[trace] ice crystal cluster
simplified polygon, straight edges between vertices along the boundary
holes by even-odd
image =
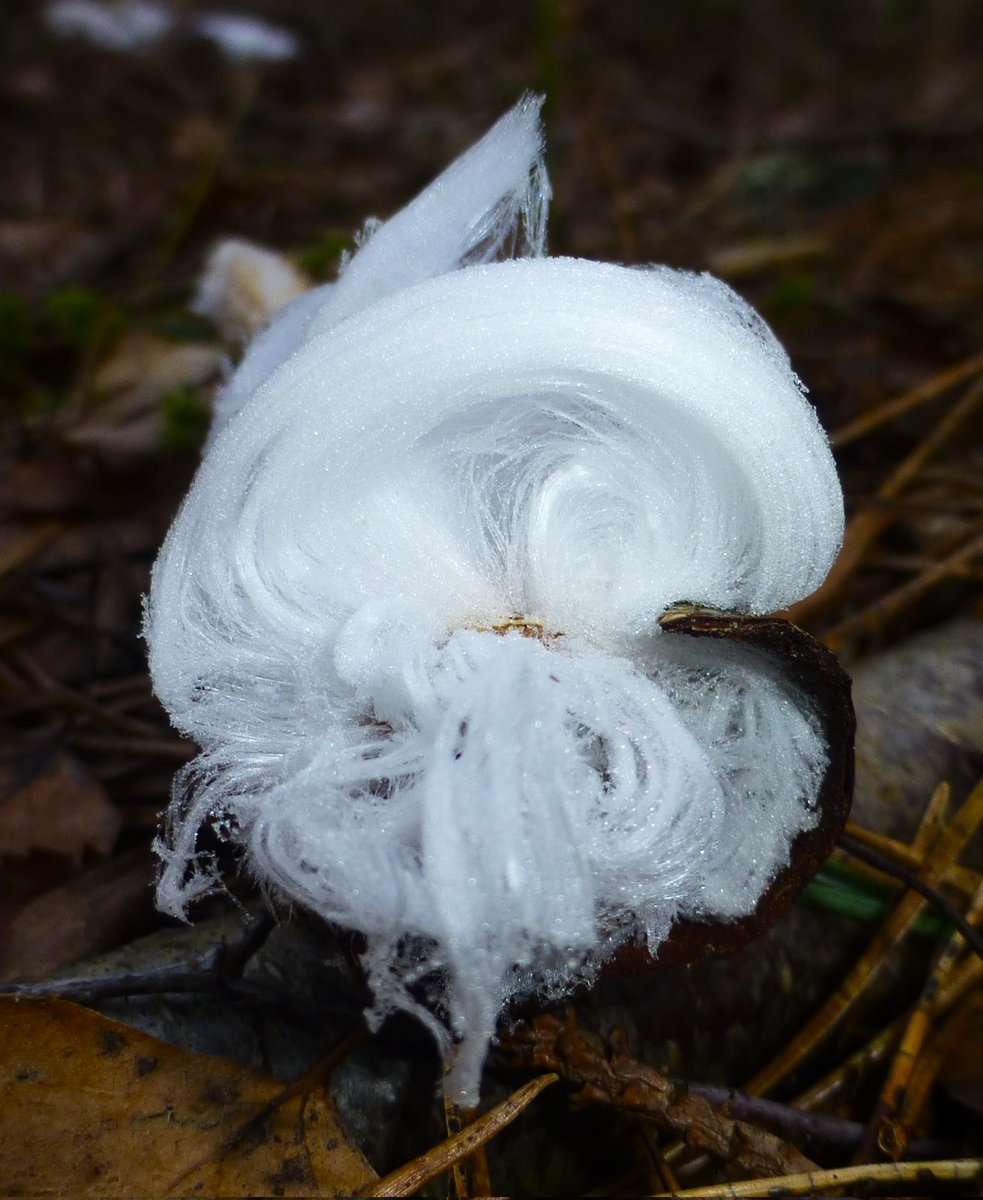
[[[132,53],[155,45],[176,32],[196,36],[211,42],[230,60],[249,63],[276,62],[295,57],[301,48],[298,39],[287,30],[246,13],[208,11],[185,18],[181,11],[184,6],[153,0],[52,0],[43,11],[46,23],[56,36],[80,38],[103,49],[119,53]]]
[[[526,98],[402,212],[369,226],[338,280],[295,299],[254,342],[220,398],[212,441],[155,568],[146,624],[155,686],[178,728],[198,741],[202,753],[179,779],[161,840],[160,906],[177,914],[218,883],[195,838],[206,821],[243,849],[251,871],[276,895],[364,935],[374,1021],[397,1009],[415,1013],[433,1030],[451,1063],[451,1087],[473,1102],[487,1045],[503,1006],[520,990],[556,993],[593,974],[621,943],[646,943],[654,955],[678,918],[725,919],[748,914],[788,857],[791,840],[814,824],[827,750],[809,704],[763,654],[658,631],[658,617],[676,600],[754,613],[782,608],[821,584],[842,537],[842,497],[826,439],[780,345],[759,317],[725,285],[706,275],[544,256],[548,193],[536,99]],[[436,1010],[419,1002],[423,977],[441,980]]]

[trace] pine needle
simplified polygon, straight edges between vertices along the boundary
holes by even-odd
[[[546,1088],[559,1080],[559,1076],[553,1072],[535,1078],[520,1088],[505,1100],[452,1137],[373,1184],[370,1191],[362,1194],[376,1197],[412,1195],[430,1181],[471,1155],[505,1128]]]
[[[655,1199],[699,1197],[703,1200],[750,1200],[775,1196],[804,1196],[856,1185],[866,1193],[867,1188],[882,1185],[909,1184],[921,1186],[972,1183],[983,1180],[983,1159],[959,1159],[920,1162],[880,1164],[840,1168],[690,1189],[673,1193],[660,1193]]]
[[[927,898],[909,887],[902,895],[894,909],[868,948],[833,995],[790,1044],[749,1083],[746,1090],[752,1094],[765,1094],[777,1085],[817,1047],[882,973],[892,950],[912,927],[928,904]],[[974,789],[947,830],[938,838],[931,853],[925,857],[923,880],[935,887],[961,853],[967,842],[983,822],[983,779]],[[944,802],[939,795],[944,783],[936,792],[929,806],[929,813]]]
[[[936,398],[944,392],[983,371],[983,355],[978,355],[945,370],[900,395],[880,404],[873,409],[831,433],[830,438],[831,444],[838,449],[872,432],[892,420]]]

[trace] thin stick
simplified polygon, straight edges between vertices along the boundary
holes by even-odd
[[[938,1015],[947,1011],[960,1001],[983,980],[983,963],[977,956],[972,956],[955,972],[951,980],[944,988],[939,997],[934,1010]]]
[[[95,699],[53,679],[22,651],[12,651],[9,657],[27,678],[26,682],[18,678],[12,671],[4,672],[3,682],[14,689],[31,694],[39,704],[66,709],[88,717],[122,734],[138,737],[154,736],[157,730],[147,722],[119,715]]]
[[[902,1015],[876,1034],[862,1047],[811,1087],[796,1097],[793,1103],[795,1107],[811,1110],[828,1103],[840,1095],[851,1082],[863,1076],[869,1068],[885,1060],[903,1030],[905,1019]],[[983,962],[973,955],[963,966],[957,969],[931,1006],[931,1016],[937,1021],[975,989],[983,977]]]
[[[877,1033],[862,1046],[808,1089],[796,1096],[792,1103],[794,1107],[809,1111],[816,1109],[838,1097],[850,1084],[866,1075],[869,1070],[886,1060],[903,1029],[904,1017],[899,1017]]]
[[[860,512],[848,522],[841,551],[825,582],[815,593],[790,608],[789,619],[796,623],[805,623],[827,609],[836,599],[845,583],[864,559],[871,545],[896,520],[896,513],[886,507],[871,507]],[[972,414],[983,398],[983,380],[977,380],[950,409],[945,412],[936,426],[906,457],[883,483],[877,493],[877,501],[895,499],[918,474],[930,459]]]
[[[433,1179],[472,1154],[508,1125],[546,1088],[559,1080],[559,1075],[549,1072],[530,1081],[501,1103],[477,1119],[458,1134],[435,1147],[427,1153],[397,1169],[359,1194],[372,1197],[405,1196],[411,1195]]]
[[[797,1105],[790,1105],[759,1097],[750,1096],[743,1092],[725,1087],[688,1082],[687,1086],[690,1093],[704,1097],[716,1108],[721,1109],[726,1105],[726,1112],[735,1119],[752,1123],[776,1133],[784,1139],[800,1144],[807,1138],[811,1153],[820,1147],[826,1152],[835,1151],[842,1155],[852,1151],[861,1140],[864,1130],[859,1122],[824,1113],[814,1113]]]
[[[963,395],[942,417],[936,426],[906,457],[878,489],[877,496],[878,500],[888,500],[897,497],[919,473],[940,448],[950,439],[973,413],[983,398],[983,379],[979,379],[972,384]]]
[[[234,1132],[225,1144],[222,1151],[223,1158],[239,1145],[256,1136],[274,1113],[293,1099],[300,1098],[300,1117],[303,1118],[312,1094],[319,1089],[326,1092],[334,1070],[368,1039],[368,1031],[360,1024],[337,1043],[313,1069],[300,1078],[285,1085],[278,1095],[265,1105],[251,1118]]]
[[[983,370],[983,354],[941,372],[898,396],[880,404],[869,412],[862,415],[830,434],[831,444],[836,448],[840,448],[880,427],[897,417],[916,408]]]
[[[868,948],[836,991],[793,1041],[746,1086],[751,1094],[764,1094],[773,1088],[811,1053],[882,973],[890,953],[915,923],[928,903],[925,897],[912,888],[903,894]],[[926,883],[935,885],[961,853],[966,843],[983,821],[983,779],[967,799],[947,830],[940,836],[925,867]]]
[[[868,561],[872,567],[884,568],[907,574],[917,575],[931,569],[936,564],[936,560],[920,556],[896,555],[879,554]],[[983,581],[983,568],[969,564],[955,565],[950,572],[951,576],[958,579],[976,582]]]
[[[920,879],[905,867],[892,863],[889,858],[853,840],[846,835],[841,835],[840,845],[850,853],[880,870],[892,874],[909,888],[917,892],[934,905],[959,932],[977,955],[983,960],[983,937],[973,926],[970,920],[956,909],[938,888]]]
[[[854,1163],[867,1162],[878,1155],[898,1161],[905,1151],[907,1140],[900,1137],[896,1128],[896,1120],[909,1086],[913,1067],[923,1047],[931,1025],[931,1015],[927,1006],[919,1004],[911,1013],[903,1031],[872,1116],[854,1154]]]
[[[879,852],[885,857],[900,865],[916,871],[922,867],[923,856],[916,851],[913,846],[848,822],[844,832],[852,840]],[[955,863],[941,880],[941,884],[968,900],[972,898],[983,879],[983,874]],[[853,866],[873,879],[896,886],[896,875],[880,870],[858,860]],[[834,855],[837,861],[845,860],[848,856],[844,851],[835,851]],[[920,831],[924,827],[924,818]]]
[[[919,824],[910,844],[910,852],[914,859],[914,865],[920,869],[934,842],[940,835],[948,820],[951,801],[951,786],[943,780],[935,789],[920,819]]]
[[[922,1052],[913,1066],[901,1111],[892,1131],[907,1149],[911,1130],[916,1126],[929,1098],[943,1063],[944,1055],[939,1044],[940,1036],[936,1036]]]
[[[883,1184],[904,1184],[931,1185],[979,1182],[983,1177],[983,1158],[898,1163],[889,1163],[822,1170],[686,1190],[674,1193],[661,1193],[655,1200],[698,1198],[702,1200],[751,1200],[776,1196],[801,1196],[842,1188],[848,1185],[861,1185],[862,1189]]]
[[[952,553],[929,567],[866,607],[852,614],[823,636],[823,640],[830,649],[837,651],[849,637],[868,630],[880,623],[896,616],[923,593],[957,572],[963,567],[983,552],[983,534],[980,534]]]
[[[454,1191],[457,1200],[464,1200],[468,1197],[491,1196],[491,1186],[487,1158],[484,1146],[479,1146],[473,1155],[454,1164],[452,1168]],[[478,1115],[477,1107],[460,1107],[450,1098],[445,1089],[444,1096],[445,1125],[449,1137],[455,1136],[474,1123]]]
[[[172,738],[115,737],[69,731],[65,736],[74,746],[97,753],[114,754],[162,759],[182,763],[190,761],[195,756],[195,748],[190,742]]]
[[[856,1161],[869,1161],[876,1150],[897,1162],[906,1152],[911,1136],[913,1117],[903,1122],[901,1115],[906,1106],[914,1070],[924,1050],[933,1021],[933,1006],[952,973],[965,945],[965,939],[961,931],[956,930],[951,936],[939,954],[908,1021],[864,1138],[858,1148]],[[983,912],[983,884],[972,899],[965,913],[965,921],[971,928]]]

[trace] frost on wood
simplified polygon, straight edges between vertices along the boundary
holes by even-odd
[[[155,684],[176,725],[199,742],[203,752],[178,781],[161,846],[160,905],[177,915],[218,882],[195,846],[206,820],[245,850],[253,873],[278,895],[365,935],[376,1019],[395,1009],[416,1012],[453,1057],[452,1086],[474,1101],[485,1051],[503,1004],[520,992],[562,993],[629,943],[657,950],[677,920],[746,917],[787,861],[793,839],[813,826],[828,750],[811,705],[764,654],[659,632],[658,618],[675,601],[764,613],[801,599],[824,579],[842,536],[842,498],[826,440],[781,348],[756,313],[710,276],[543,257],[546,185],[536,102],[526,99],[406,209],[371,231],[336,283],[301,296],[256,340],[223,396],[216,434],[155,569],[146,623]],[[441,971],[443,1021],[418,1003],[413,984]]]

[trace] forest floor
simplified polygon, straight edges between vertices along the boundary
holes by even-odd
[[[967,1194],[979,1186],[983,1148],[983,986],[975,953],[953,939],[953,912],[979,918],[983,798],[972,788],[983,768],[983,10],[971,0],[653,4],[558,0],[499,6],[468,0],[359,4],[250,0],[247,9],[296,35],[297,54],[276,63],[237,60],[192,31],[200,0],[177,3],[170,34],[133,51],[55,34],[41,4],[7,0],[0,15],[0,716],[0,978],[20,999],[0,998],[0,1195],[58,1191],[89,1195],[348,1194],[422,1155],[417,1174],[391,1176],[388,1195],[487,1189],[483,1155],[449,1173],[434,1056],[424,1035],[397,1026],[378,1046],[356,1028],[363,997],[341,950],[301,918],[272,930],[248,881],[237,883],[237,903],[211,902],[191,935],[154,910],[152,840],[176,770],[194,755],[153,696],[139,627],[151,565],[196,465],[229,345],[188,306],[210,245],[237,235],[284,252],[313,281],[331,280],[366,217],[391,215],[528,89],[547,92],[552,253],[715,272],[755,305],[781,338],[831,437],[847,499],[847,541],[827,586],[792,615],[857,673],[864,839],[880,858],[878,870],[840,851],[810,895],[809,926],[821,961],[781,1029],[759,1029],[744,1011],[740,1051],[711,1056],[638,1032],[645,992],[519,1027],[493,1064],[492,1115],[478,1129],[498,1192],[659,1193],[765,1176],[797,1176],[791,1194]],[[744,1085],[798,1028],[801,1053],[767,1079],[773,1102],[718,1091]],[[807,1019],[849,977],[834,1043]],[[332,1051],[331,1100],[314,1078],[306,1104],[281,1081],[301,1079]],[[723,1017],[709,998],[692,1046]],[[890,714],[890,734],[862,724],[874,712]],[[908,824],[877,810],[888,790]],[[906,1170],[915,1149],[937,1166]]]

